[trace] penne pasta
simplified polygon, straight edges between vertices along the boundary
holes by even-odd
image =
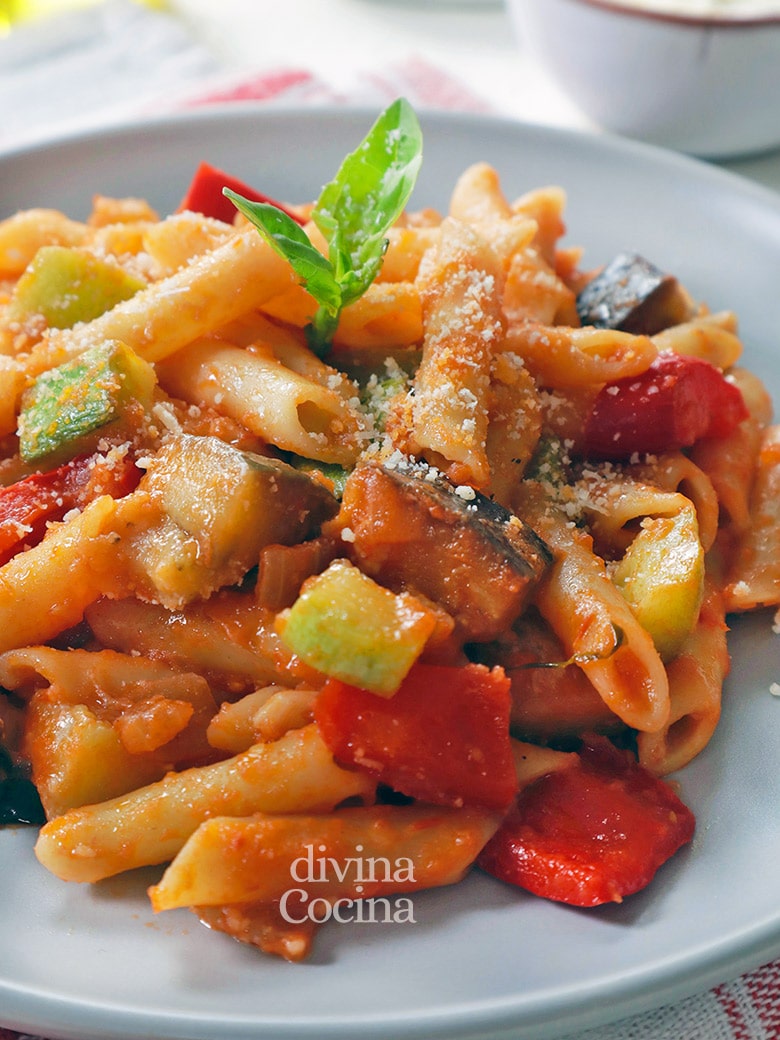
[[[462,172],[456,182],[450,198],[449,216],[458,221],[473,225],[488,225],[509,219],[512,214],[512,210],[502,190],[498,173],[494,167],[485,162],[477,162]]]
[[[680,770],[696,757],[710,741],[720,718],[722,684],[729,670],[729,659],[726,641],[727,628],[722,598],[717,591],[711,590],[703,606],[698,624],[678,655],[670,664],[668,669],[670,688],[670,715],[667,723],[660,731],[653,733],[640,733],[636,739],[640,763],[658,775],[666,775]]]
[[[254,233],[247,231],[235,235],[214,249],[197,257],[189,264],[106,312],[91,322],[72,329],[54,330],[31,352],[25,371],[31,376],[59,364],[108,339],[120,340],[148,361],[158,361],[277,295],[292,281],[289,270],[280,257]]]
[[[117,508],[116,501],[107,495],[96,499],[81,514],[51,528],[45,541],[8,561],[0,570],[0,649],[4,650],[46,642],[64,630],[79,623],[87,606],[116,586],[114,560],[117,535],[115,523]],[[19,594],[23,588],[25,609],[20,609]],[[52,603],[52,589],[58,589],[57,601]]]
[[[154,784],[109,801],[72,810],[44,825],[34,849],[40,862],[63,880],[95,881],[135,867],[162,863],[172,858],[205,819],[226,813],[239,817],[257,812],[294,813],[329,810],[347,798],[372,799],[373,785],[365,774],[343,770],[335,764],[314,725],[290,732],[275,743],[259,743],[240,755],[215,764],[173,773]]]
[[[87,228],[84,223],[72,220],[62,213],[52,209],[36,208],[22,211],[0,222],[0,272],[3,277],[17,277],[22,274],[37,252],[43,245],[58,245],[73,246],[82,244],[87,236]]]
[[[674,325],[652,336],[653,341],[659,351],[669,350],[681,354],[702,358],[722,369],[729,369],[738,362],[742,354],[742,344],[737,334],[736,317],[730,312],[722,312],[718,314],[707,314],[696,317],[689,321]]]
[[[270,685],[247,694],[235,702],[225,702],[209,724],[207,735],[209,742],[213,747],[235,754],[246,750],[259,741],[271,742],[279,739],[291,729],[299,729],[313,721],[313,709],[317,691],[303,687],[292,689],[279,685]]]
[[[581,246],[566,244],[564,189],[547,184],[510,199],[489,162],[474,162],[458,176],[445,209],[404,210],[419,162],[419,139],[407,106],[399,101],[316,200],[254,206],[247,200],[227,212],[220,185],[194,180],[186,209],[160,217],[149,200],[96,195],[86,222],[41,207],[0,222],[0,750],[31,775],[45,819],[34,850],[39,864],[61,880],[90,883],[141,867],[158,867],[148,894],[155,912],[189,906],[209,926],[268,953],[300,961],[324,920],[360,912],[372,898],[401,909],[404,895],[460,881],[475,866],[519,888],[580,907],[620,899],[639,889],[693,832],[694,816],[660,778],[686,767],[716,735],[729,666],[728,613],[780,606],[780,432],[764,382],[743,366],[736,314],[694,303],[677,279],[641,258],[620,257],[619,269],[660,275],[667,296],[648,326],[644,284],[633,301],[599,269],[604,305],[588,314],[580,294],[595,282]],[[97,280],[89,310],[67,311],[83,285],[69,266],[98,261],[126,281],[116,297]],[[602,825],[620,820],[620,871]],[[34,272],[55,255],[58,278],[35,285]]]
[[[707,472],[695,464],[692,457],[682,452],[674,452],[655,457],[650,461],[628,465],[626,472],[630,477],[646,482],[665,492],[679,493],[692,502],[696,510],[700,539],[703,547],[707,552],[714,544],[718,531],[722,501],[719,493]],[[694,450],[693,457],[698,457]]]
[[[732,370],[731,378],[739,387],[750,414],[727,438],[704,439],[692,447],[690,457],[709,479],[716,495],[722,524],[727,525],[734,533],[746,531],[751,524],[750,499],[756,475],[763,432],[772,419],[771,401],[762,382],[743,369]]]
[[[764,432],[760,448],[755,479],[750,500],[750,525],[738,541],[724,592],[727,611],[743,611],[762,606],[774,606],[780,603],[780,541],[778,537],[778,512],[780,508],[780,426],[770,426]]]
[[[489,246],[465,225],[450,218],[443,224],[440,246],[427,272],[423,290],[425,330],[422,359],[414,380],[411,412],[413,425],[412,436],[423,454],[450,475],[455,482],[484,486],[489,478],[489,464],[486,451],[491,357],[503,334],[501,311],[496,305],[496,282],[502,278]]]
[[[371,354],[386,349],[398,350],[419,344],[423,334],[420,296],[415,283],[405,280],[375,281],[364,295],[342,311],[334,340],[335,350],[353,350]],[[311,298],[302,287],[296,285],[259,305],[263,313],[270,317],[283,320],[302,329],[310,323],[316,306]]]
[[[429,250],[437,245],[440,233],[439,226],[398,226],[390,229],[388,233],[388,243],[377,282],[402,283],[414,283],[417,279],[422,261]]]
[[[691,506],[690,499],[678,492],[669,492],[652,485],[616,476],[587,471],[579,481],[580,501],[593,537],[611,559],[623,553],[636,535],[642,520],[648,517],[675,517]]]
[[[616,331],[592,328],[552,327],[532,320],[510,326],[504,341],[504,348],[521,356],[534,377],[542,386],[564,389],[606,384],[628,376],[638,375],[647,369],[657,354],[657,349],[649,338]]]
[[[638,623],[626,601],[609,579],[603,561],[593,553],[590,536],[581,533],[557,510],[541,499],[537,488],[528,488],[517,505],[525,520],[541,533],[556,555],[556,562],[536,593],[536,605],[562,643],[565,653],[580,666],[611,711],[627,725],[641,732],[653,732],[665,725],[669,714],[669,686],[666,671],[650,636]]]
[[[536,322],[546,326],[560,326],[575,327],[579,325],[574,292],[533,246],[513,254],[509,267],[503,303],[504,312],[511,326],[521,325],[526,322]]]
[[[143,229],[143,248],[154,262],[158,279],[170,276],[197,257],[221,245],[235,234],[234,226],[187,211],[173,215],[161,221],[154,222]]]
[[[558,244],[565,231],[564,213],[566,204],[566,191],[555,184],[529,190],[511,203],[512,212],[533,220],[536,226],[535,242],[543,258],[550,266],[557,267]]]
[[[294,685],[311,677],[311,673],[285,649],[274,629],[274,615],[257,603],[252,593],[226,589],[222,595],[172,610],[134,598],[100,598],[86,608],[85,617],[100,644],[127,654],[138,652],[145,656],[171,664],[179,669],[204,675],[214,687],[244,692],[261,684],[283,682],[287,685]]]
[[[542,431],[542,407],[538,391],[532,378],[520,359],[506,351],[494,357],[490,393],[489,418],[485,446],[490,473],[490,493],[499,502],[511,509],[513,491],[523,476],[536,451]]]
[[[347,808],[327,816],[294,815],[256,816],[240,819],[225,817],[212,819],[200,826],[150,893],[153,909],[160,911],[182,906],[251,902],[271,903],[280,901],[291,910],[295,879],[317,871],[317,898],[333,903],[401,893],[458,882],[499,822],[494,815],[482,812],[414,806],[379,806],[367,808]],[[239,861],[224,854],[238,843],[245,851]],[[326,864],[321,881],[319,871],[322,862]]]
[[[198,405],[206,404],[222,411],[277,447],[308,458],[347,465],[355,462],[362,447],[365,424],[362,415],[336,390],[306,377],[280,363],[271,351],[245,350],[217,340],[199,339],[157,368],[161,384],[171,394]]]

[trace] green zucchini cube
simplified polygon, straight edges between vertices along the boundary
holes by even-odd
[[[79,323],[92,320],[145,287],[145,283],[118,265],[102,259],[86,249],[53,245],[41,247],[16,284],[8,306],[7,319],[21,322],[32,316],[41,315],[49,328],[69,328]]]
[[[421,654],[436,625],[435,616],[412,594],[405,592],[397,594],[379,585],[344,558],[333,562],[327,570],[304,583],[300,596],[281,620],[282,638],[286,645],[305,662],[324,674],[385,697],[393,696],[413,664]]]
[[[21,457],[28,463],[71,457],[91,448],[95,435],[104,436],[108,428],[120,423],[131,405],[138,403],[147,411],[151,406],[156,377],[153,367],[120,341],[108,341],[85,351],[77,357],[41,374],[23,395],[17,429]]]

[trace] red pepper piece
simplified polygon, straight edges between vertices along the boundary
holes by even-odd
[[[259,192],[239,179],[203,161],[197,168],[186,194],[177,208],[177,212],[190,211],[231,224],[237,212],[231,200],[223,195],[222,188],[227,187],[253,202],[267,203],[276,206],[301,225],[305,223],[298,215],[277,201]]]
[[[100,494],[110,494],[117,499],[133,490],[140,477],[140,472],[128,456],[108,463],[102,455],[88,455],[71,460],[50,471],[33,474],[11,485],[0,489],[0,566],[24,548],[37,544],[45,534],[48,523],[61,520],[71,509],[81,508]]]
[[[509,736],[510,684],[502,669],[470,664],[460,668],[418,664],[413,667],[396,693],[388,699],[332,679],[327,680],[316,702],[315,716],[324,740],[340,764],[365,770],[396,791],[431,804],[507,809],[518,789]]]
[[[477,864],[489,874],[545,898],[577,906],[589,907],[621,899],[645,887],[665,861],[693,836],[695,821],[692,813],[664,781],[643,769],[629,753],[617,750],[606,738],[595,738],[582,748],[578,765],[546,775],[522,790],[502,825],[478,857]]]
[[[718,368],[703,359],[665,352],[660,354],[643,374],[623,379],[602,388],[596,398],[585,426],[583,445],[585,453],[615,459],[626,458],[635,453],[656,454],[688,447],[702,437],[724,437],[749,415],[740,390],[726,379]]]

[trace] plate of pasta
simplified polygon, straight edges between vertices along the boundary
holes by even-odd
[[[776,670],[780,570],[778,371],[780,204],[771,194],[697,162],[641,145],[480,117],[417,113],[401,98],[383,111],[214,109],[67,137],[0,156],[0,721],[3,905],[0,994],[3,1024],[56,1038],[186,1040],[555,1037],[681,998],[780,955],[780,917],[773,866],[780,854],[780,673]]]

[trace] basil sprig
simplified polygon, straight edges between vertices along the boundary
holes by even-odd
[[[326,350],[335,332],[342,309],[360,297],[378,275],[388,243],[387,231],[400,216],[412,192],[422,160],[422,132],[416,115],[409,102],[400,97],[381,114],[359,146],[345,158],[335,177],[322,190],[312,212],[312,219],[327,243],[328,255],[324,256],[312,243],[304,229],[290,216],[271,204],[252,202],[225,186],[223,192],[255,227],[276,252],[288,261],[318,306],[307,331],[311,346],[320,354]]]

